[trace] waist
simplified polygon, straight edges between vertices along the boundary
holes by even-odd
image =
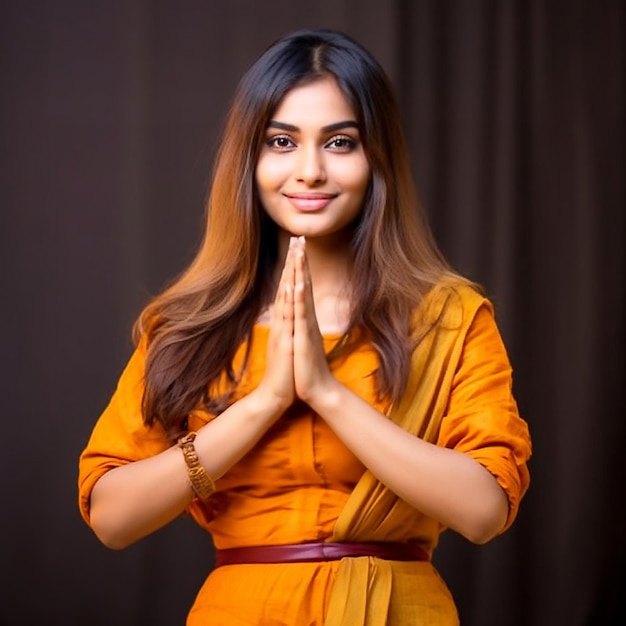
[[[339,560],[346,557],[360,557],[367,556],[396,561],[428,561],[429,557],[427,552],[419,545],[415,543],[393,542],[337,543],[325,542],[276,545],[241,547],[216,550],[215,555],[215,566],[238,564],[258,564],[304,562],[317,562]]]

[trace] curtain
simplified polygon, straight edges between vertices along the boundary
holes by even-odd
[[[185,518],[121,553],[105,550],[79,518],[76,503],[77,458],[130,353],[130,325],[146,300],[187,264],[200,240],[207,182],[223,119],[239,76],[271,41],[296,28],[326,26],[346,31],[370,49],[390,73],[402,108],[416,181],[439,243],[458,270],[483,284],[492,300],[515,372],[516,397],[533,434],[532,483],[513,529],[486,546],[476,546],[446,532],[434,559],[456,598],[463,626],[588,626],[621,623],[624,616],[625,545],[624,466],[621,455],[625,433],[624,300],[625,240],[624,5],[621,1],[349,0],[199,1],[130,0],[99,3],[4,0],[0,5],[1,132],[0,151],[3,352],[1,381],[4,412],[0,481],[4,500],[0,546],[3,581],[0,623],[15,626],[48,623],[131,626],[180,624],[213,560],[210,540]]]

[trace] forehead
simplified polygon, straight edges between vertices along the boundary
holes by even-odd
[[[335,79],[331,77],[325,77],[317,80],[293,87],[285,95],[272,115],[273,120],[289,123],[299,127],[312,126],[324,126],[337,121],[356,121],[356,114],[350,102],[338,85]]]

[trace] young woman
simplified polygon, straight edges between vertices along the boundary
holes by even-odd
[[[489,302],[474,285],[452,271],[435,246],[414,191],[398,112],[386,75],[367,51],[343,34],[324,30],[293,33],[269,47],[243,78],[236,93],[218,155],[207,210],[206,234],[195,260],[175,282],[146,306],[135,326],[136,348],[80,459],[79,489],[81,514],[103,543],[118,550],[152,533],[186,511],[213,536],[217,561],[188,616],[188,625],[311,624],[333,626],[435,624],[458,624],[454,602],[430,561],[440,533],[448,527],[476,543],[485,543],[511,526],[529,482],[530,438],[511,392],[511,368]]]

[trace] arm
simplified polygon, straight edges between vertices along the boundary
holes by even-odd
[[[272,356],[272,367],[268,368],[259,386],[249,394],[236,402],[220,415],[200,429],[194,443],[200,462],[214,480],[221,476],[250,450],[294,400],[293,363],[293,261],[288,254],[275,302],[267,349]],[[89,512],[89,523],[100,540],[109,547],[116,549],[124,548],[168,523],[183,512],[193,497],[187,475],[187,469],[182,452],[177,445],[146,458],[125,463],[107,471],[97,480],[91,492]],[[131,405],[137,405],[138,386],[120,401],[118,411],[122,413]]]
[[[314,311],[306,261],[303,253],[298,260],[296,272],[295,325],[295,377],[297,394],[323,418],[350,449],[379,480],[412,506],[477,543],[484,543],[500,532],[504,527],[509,515],[509,499],[497,480],[484,465],[473,458],[468,446],[458,446],[463,451],[426,442],[405,431],[337,381],[325,363]],[[469,333],[464,346],[469,373],[461,366],[450,396],[450,404],[459,415],[467,410],[467,422],[473,423],[472,412],[494,412],[497,422],[507,422],[509,405],[501,401],[504,396],[510,397],[510,370],[503,348],[497,353],[499,338],[494,322],[484,310],[486,323],[477,324],[476,331]],[[475,361],[485,366],[475,368]]]
[[[194,497],[187,475],[187,468],[181,451],[176,445],[169,449],[154,456],[120,466],[105,473],[95,484],[91,496],[90,524],[98,537],[106,546],[115,549],[124,548],[168,523],[182,513]],[[263,389],[259,388],[238,401],[200,430],[194,443],[201,463],[212,478],[217,479],[250,450],[273,423],[277,420],[284,410],[278,402],[272,403],[272,398],[264,394]]]
[[[508,512],[508,499],[494,477],[481,465],[467,454],[428,443],[407,432],[336,381],[311,397],[308,402],[317,413],[323,417],[345,444],[382,483],[386,485],[401,498],[426,515],[453,529],[475,543],[486,543],[503,528]]]

